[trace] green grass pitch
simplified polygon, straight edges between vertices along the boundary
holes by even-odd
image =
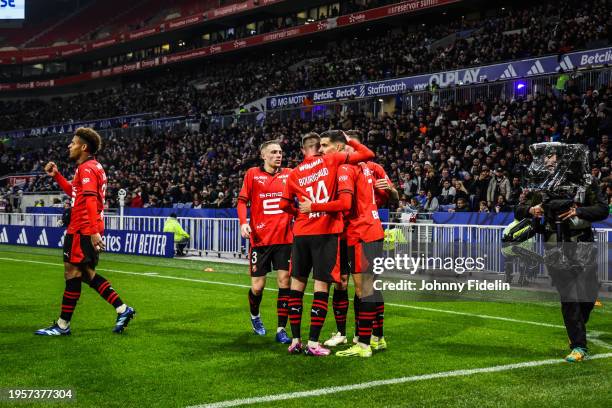
[[[411,306],[471,314],[466,315],[387,305],[384,326],[390,349],[369,359],[313,358],[288,355],[285,346],[274,343],[273,331],[276,324],[275,291],[265,292],[261,314],[270,334],[262,338],[250,332],[246,285],[250,284],[246,266],[104,254],[97,271],[111,281],[120,296],[138,312],[123,336],[111,333],[116,312],[85,284],[72,323],[73,336],[57,338],[34,337],[33,332],[58,317],[63,289],[63,270],[60,251],[53,250],[0,246],[0,388],[73,388],[76,393],[76,402],[64,404],[73,407],[181,407],[312,390],[373,381],[560,358],[567,352],[567,338],[563,328],[559,308],[554,305],[480,302],[417,302]],[[612,358],[603,358],[576,364],[563,363],[454,377],[443,377],[298,398],[285,401],[257,402],[255,407],[451,407],[607,407],[612,399]],[[612,352],[612,304],[594,310],[589,330],[604,332],[590,350],[593,355]],[[484,318],[475,315],[495,316],[554,325],[549,326]],[[321,336],[327,338],[336,325],[330,312]],[[27,403],[14,406],[49,406],[49,402]],[[0,401],[0,408],[13,405],[7,401]],[[269,279],[268,287],[275,287],[275,279]],[[352,304],[348,322],[352,330]],[[305,306],[310,304],[312,297],[305,296]],[[304,331],[310,318],[305,312]],[[204,272],[205,267],[212,267],[215,272]]]

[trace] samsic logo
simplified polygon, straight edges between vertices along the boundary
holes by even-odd
[[[267,198],[271,198],[282,197],[282,192],[271,192],[269,193],[261,193],[260,192],[259,197],[263,199]]]

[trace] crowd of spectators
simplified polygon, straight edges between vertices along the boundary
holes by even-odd
[[[581,48],[610,43],[611,9],[607,0],[569,0],[562,2],[548,0],[526,7],[522,4],[495,11],[496,16],[471,20],[458,16],[447,16],[448,20],[415,29],[409,26],[387,31],[365,31],[360,34],[341,37],[334,41],[320,44],[305,41],[287,50],[241,55],[239,60],[204,61],[199,67],[175,67],[162,73],[134,79],[126,79],[121,87],[61,98],[0,102],[0,130],[12,130],[153,111],[158,116],[203,114],[207,115],[232,111],[247,103],[267,95],[348,83],[353,83],[448,69],[547,54],[558,54]],[[436,41],[455,32],[456,38],[444,47],[436,45]],[[305,64],[296,68],[291,65],[304,60]],[[482,16],[488,15],[491,10],[482,10]]]
[[[169,207],[177,205],[198,208],[234,208],[244,172],[250,167],[260,164],[258,145],[265,140],[280,139],[284,152],[284,166],[295,167],[301,160],[299,145],[301,136],[308,131],[320,132],[330,129],[358,129],[366,135],[367,144],[376,152],[376,159],[386,170],[400,192],[400,200],[394,209],[409,213],[441,211],[505,212],[525,198],[522,189],[527,169],[531,159],[528,148],[531,143],[550,141],[587,144],[591,153],[592,175],[599,180],[608,197],[612,199],[611,163],[612,149],[612,84],[580,93],[572,80],[568,80],[566,89],[559,93],[549,89],[542,93],[515,100],[490,99],[467,103],[424,104],[413,110],[374,117],[370,115],[345,111],[314,120],[296,119],[281,121],[268,120],[263,127],[237,124],[227,128],[197,131],[171,130],[140,137],[116,135],[105,139],[99,159],[105,167],[109,180],[107,200],[109,208],[117,207],[117,191],[122,187],[128,191],[128,205],[132,207]],[[74,166],[65,162],[67,141],[55,141],[35,149],[19,149],[0,144],[0,162],[2,174],[41,171],[46,161],[53,158],[68,177]],[[50,178],[41,176],[20,187],[25,191],[59,190]]]

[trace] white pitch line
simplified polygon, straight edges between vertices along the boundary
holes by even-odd
[[[390,306],[425,311],[442,313],[493,320],[532,325],[543,327],[557,328],[564,329],[566,326],[518,319],[464,312],[410,305],[391,303],[385,303],[385,305]],[[164,275],[154,274],[155,272],[146,273],[125,271],[112,269],[99,268],[96,270],[123,274],[175,280],[203,283],[244,288],[252,287],[248,285],[200,279],[188,278]],[[61,264],[49,262],[28,260],[23,260],[12,258],[0,257],[0,260],[48,265],[55,266],[61,266]],[[277,291],[277,289],[271,288],[263,288],[269,291]],[[312,293],[304,293],[307,295],[312,296]]]
[[[475,314],[475,313],[462,312],[456,311],[439,309],[426,307],[409,305],[389,303],[385,303],[385,305],[407,308],[418,310],[438,312],[457,315],[472,317],[476,317],[486,319],[498,320],[516,323],[523,323],[545,327],[560,328],[564,328],[566,326],[547,323],[536,322],[510,318],[495,316]]]
[[[488,367],[482,368],[447,371],[429,374],[395,378],[340,386],[336,386],[291,393],[275,394],[263,396],[223,401],[220,402],[191,406],[187,408],[223,408],[285,400],[311,397],[315,397],[349,391],[360,390],[383,386],[415,382],[433,379],[467,376],[475,374],[500,372],[518,369],[558,364],[566,362],[561,359],[549,359]],[[589,360],[603,359],[612,357],[612,353],[605,353],[591,356]]]
[[[612,344],[610,344],[604,341],[599,338],[602,334],[606,334],[605,332],[597,331],[590,331],[588,334],[588,340],[592,343],[608,349],[612,349]]]

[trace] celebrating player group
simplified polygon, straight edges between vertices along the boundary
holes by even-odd
[[[248,294],[253,332],[265,336],[266,331],[259,312],[267,273],[276,270],[278,289],[276,342],[289,344],[288,353],[316,356],[329,356],[331,348],[347,343],[346,323],[349,306],[348,289],[348,274],[352,275],[355,288],[354,306],[355,316],[355,336],[351,347],[336,352],[337,356],[371,357],[373,350],[383,350],[388,347],[383,334],[384,305],[381,293],[373,289],[372,259],[382,256],[384,232],[378,216],[378,206],[390,199],[397,199],[397,192],[382,168],[371,161],[376,155],[361,142],[360,132],[332,130],[319,134],[313,132],[303,135],[301,149],[305,159],[293,171],[282,167],[282,149],[278,141],[267,141],[259,148],[264,165],[247,170],[239,198],[238,209],[242,236],[250,239],[250,261],[251,287]],[[304,291],[311,273],[314,280],[314,296],[311,307],[310,329],[307,342],[302,342],[301,327]],[[322,346],[319,341],[321,329],[325,321],[328,309],[329,289],[334,284],[333,306],[337,330]],[[247,223],[247,207],[250,203],[251,217]],[[286,332],[287,319],[290,323],[291,337]]]
[[[320,134],[311,132],[303,136],[300,146],[305,159],[293,170],[282,168],[283,153],[279,141],[267,141],[259,147],[263,164],[248,170],[238,200],[238,213],[242,236],[250,240],[250,263],[251,287],[248,294],[253,332],[262,336],[267,334],[259,312],[268,272],[276,270],[278,288],[276,341],[288,345],[289,353],[325,357],[331,353],[330,349],[347,343],[348,277],[352,274],[354,285],[355,336],[351,347],[336,352],[337,356],[371,357],[373,351],[388,348],[383,333],[384,305],[381,293],[374,290],[372,268],[374,258],[382,256],[384,232],[378,216],[378,205],[390,199],[397,199],[397,193],[382,167],[372,162],[375,154],[362,144],[360,132],[331,130]],[[61,336],[71,334],[70,320],[80,297],[82,281],[96,290],[118,312],[113,332],[122,333],[135,315],[135,310],[124,303],[108,281],[95,271],[100,251],[105,250],[102,236],[104,230],[103,213],[107,180],[103,169],[94,156],[101,146],[101,137],[92,129],[78,128],[69,146],[69,158],[77,163],[77,170],[71,183],[62,176],[53,162],[47,163],[45,170],[73,200],[64,243],[65,289],[59,318],[49,327],[35,331],[38,336]],[[314,294],[310,315],[310,328],[307,342],[302,342],[301,328],[304,293],[311,273],[314,280]],[[333,307],[337,330],[322,346],[319,340],[328,310],[329,289],[334,284]],[[247,209],[250,204],[251,216],[247,223]],[[289,320],[291,336],[285,330]]]

